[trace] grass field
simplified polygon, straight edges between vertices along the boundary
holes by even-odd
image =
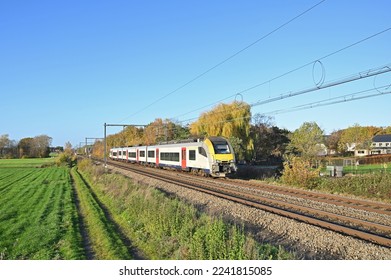
[[[5,168],[10,168],[23,167],[21,168],[33,167],[37,168],[49,166],[54,164],[54,158],[46,158],[38,159],[35,158],[31,159],[0,159],[0,169]]]
[[[64,167],[59,167],[36,168],[51,161],[41,160],[0,160],[0,259],[83,259],[84,254],[81,244],[81,237],[79,232],[77,211],[73,201],[73,192],[68,169]]]
[[[344,166],[343,170],[345,174],[346,173],[360,174],[373,173],[379,173],[384,172],[391,173],[391,163],[385,163],[383,164],[370,164],[354,166]]]
[[[52,159],[24,159],[22,160],[0,160],[0,260],[14,260],[27,259],[31,260],[74,259],[131,259],[135,258],[160,259],[290,259],[294,257],[282,249],[268,244],[259,244],[244,232],[244,228],[239,225],[226,224],[223,220],[210,217],[191,206],[169,197],[153,188],[134,184],[129,178],[116,174],[109,174],[89,163],[81,173],[74,167],[54,165]]]

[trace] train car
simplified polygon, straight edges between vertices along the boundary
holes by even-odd
[[[228,140],[222,137],[210,137],[203,140],[183,141],[176,143],[171,143],[148,146],[144,146],[121,148],[114,148],[110,149],[110,158],[116,160],[120,160],[142,164],[162,168],[176,169],[189,172],[200,175],[216,177],[224,177],[229,174],[236,172],[236,167],[234,151]]]
[[[128,162],[135,163],[137,162],[137,155],[136,148],[134,147],[127,147],[126,149],[127,153],[127,157],[126,161]]]

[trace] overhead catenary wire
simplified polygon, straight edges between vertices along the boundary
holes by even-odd
[[[370,69],[365,70],[355,74],[325,83],[319,84],[309,88],[294,92],[291,92],[263,100],[250,104],[250,108],[265,104],[278,101],[285,99],[290,98],[307,93],[314,92],[319,90],[336,86],[375,76],[376,77],[379,75],[391,72],[391,63],[385,65]],[[179,121],[181,123],[188,123],[194,120],[198,119],[198,117],[193,117],[195,118],[191,118]],[[224,111],[220,111],[213,114],[218,114],[225,113]],[[239,107],[235,109],[241,109],[241,105]]]
[[[318,107],[327,106],[336,104],[341,103],[354,101],[384,95],[391,94],[391,91],[379,91],[379,89],[384,89],[388,90],[391,86],[387,85],[376,88],[373,88],[341,96],[322,100],[305,104],[300,105],[286,109],[276,110],[263,113],[266,115],[275,115],[292,112],[315,108]],[[360,95],[364,93],[372,92],[374,91],[378,91],[375,93],[364,95]]]
[[[314,5],[292,18],[266,34],[256,40],[238,51],[208,69],[172,91],[162,96],[156,100],[144,107],[137,111],[120,121],[121,123],[127,119],[144,111],[162,100],[175,93],[207,74],[235,57],[253,46],[261,41],[265,39],[294,21],[301,17],[326,1],[327,0],[321,0]]]
[[[272,82],[293,73],[306,67],[311,65],[315,65],[315,63],[321,63],[321,61],[334,55],[360,44],[366,41],[378,36],[391,30],[391,26],[381,31],[361,39],[344,47],[311,61],[284,73],[276,76],[270,79],[252,86],[242,90],[236,93],[214,102],[190,111],[174,117],[171,119],[174,119],[193,113],[219,103],[226,100],[230,99],[238,95],[241,95],[245,93],[253,90],[261,86]],[[318,85],[316,86],[322,85],[324,81],[318,83],[314,83]],[[324,71],[322,63],[321,65]]]
[[[377,92],[377,93],[353,97],[356,95],[363,93],[374,91],[376,90],[375,88],[370,89],[345,95],[344,96],[327,99],[319,101],[301,105],[295,107],[284,109],[263,113],[266,116],[275,115],[297,111],[315,108],[317,107],[334,105],[335,104],[354,101],[364,99],[371,98],[379,96],[391,94],[391,91]],[[241,117],[215,122],[216,123],[230,122],[242,119],[243,120],[247,119],[251,119],[253,117],[245,116],[246,117]],[[388,86],[378,87],[377,89],[383,88],[385,89],[389,88],[389,84]],[[209,124],[207,122],[203,123],[204,124]],[[336,99],[342,99],[340,100],[334,100]]]
[[[294,92],[289,92],[289,93],[274,97],[263,100],[258,101],[249,105],[252,107],[257,106],[284,99],[289,98],[307,93],[312,92],[319,90],[347,83],[366,78],[386,73],[391,71],[391,63],[383,66],[372,69],[370,69],[360,72],[357,74],[337,80],[326,83],[321,85],[306,89]]]

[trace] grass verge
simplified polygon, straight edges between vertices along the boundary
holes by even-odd
[[[79,210],[82,217],[84,226],[87,233],[88,242],[91,246],[94,259],[106,260],[123,259],[132,259],[132,257],[128,251],[127,247],[122,240],[117,228],[111,219],[110,215],[99,200],[94,194],[87,182],[81,177],[76,168],[71,168],[71,175],[74,182],[77,195],[79,202]]]

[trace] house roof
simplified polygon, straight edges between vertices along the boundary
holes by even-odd
[[[384,135],[377,135],[372,138],[372,141],[375,142],[391,142],[391,134],[386,134]]]

